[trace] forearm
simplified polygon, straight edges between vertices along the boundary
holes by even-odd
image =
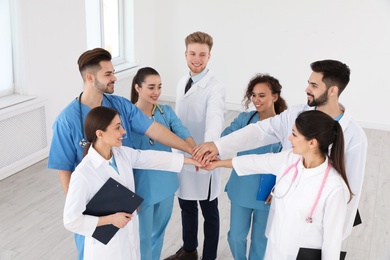
[[[148,129],[145,134],[151,138],[169,147],[181,150],[190,154],[192,153],[192,149],[193,147],[185,141],[180,138],[173,133],[167,128],[160,124],[155,122],[153,122],[151,126]]]
[[[70,180],[72,172],[70,171],[63,170],[59,170],[58,173],[63,190],[66,195],[68,192]]]
[[[105,216],[99,217],[97,225],[98,226],[108,225],[111,224],[119,228],[122,228],[127,225],[128,222],[131,221],[133,215],[129,213],[119,212],[117,212],[117,213]]]
[[[212,161],[207,167],[206,165],[206,169],[210,170],[220,167],[229,168],[233,168],[232,159],[226,159],[224,160],[220,160]],[[210,169],[207,168],[211,167],[210,168]]]
[[[258,127],[259,122],[255,124],[250,124],[247,126],[234,132],[214,141],[216,147],[221,157],[228,155],[237,153],[243,151],[254,149],[263,146],[280,141],[276,138],[263,132],[259,126]],[[252,138],[247,138],[249,136]]]
[[[193,138],[191,137],[189,137],[185,139],[185,143],[186,141],[193,149],[196,145],[196,144]]]
[[[108,216],[103,216],[99,217],[98,221],[97,226],[109,225],[113,223],[112,218],[113,215],[106,215]]]

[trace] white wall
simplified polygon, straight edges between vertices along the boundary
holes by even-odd
[[[284,87],[283,94],[289,104],[305,102],[305,89],[310,70],[309,64],[313,61],[321,59],[338,59],[348,64],[352,71],[352,79],[341,99],[362,126],[372,128],[390,130],[390,116],[382,116],[390,111],[386,95],[390,86],[390,80],[387,76],[390,53],[390,4],[389,0],[300,0],[296,1],[280,0],[275,1],[257,0],[212,0],[185,1],[181,0],[135,0],[135,41],[137,60],[141,66],[153,66],[160,72],[163,82],[163,98],[174,99],[176,86],[179,77],[187,72],[184,56],[184,39],[189,33],[199,30],[210,33],[214,38],[215,43],[209,65],[228,86],[227,102],[233,107],[239,108],[245,87],[251,76],[258,72],[269,73],[279,79]],[[56,116],[82,89],[82,81],[77,68],[77,60],[80,54],[86,50],[85,1],[73,0],[62,1],[42,0],[12,0],[15,11],[16,31],[15,37],[17,46],[15,54],[16,87],[26,94],[39,96],[48,99],[48,125],[51,126]],[[129,97],[132,72],[125,75],[118,75],[119,79],[116,88],[116,94]]]
[[[278,78],[284,87],[282,94],[290,104],[306,102],[305,90],[311,70],[309,64],[314,61],[325,59],[337,59],[349,65],[352,71],[350,83],[340,99],[360,124],[365,127],[390,130],[389,104],[387,95],[390,91],[390,78],[386,76],[390,68],[388,64],[390,57],[390,0],[324,0],[320,1],[304,0],[291,1],[287,0],[270,1],[266,0],[215,0],[211,1],[205,0],[192,1],[174,0],[156,1],[155,26],[156,37],[155,46],[156,68],[162,76],[164,97],[168,99],[175,96],[175,86],[180,76],[187,72],[184,56],[185,47],[184,38],[189,34],[198,30],[207,32],[214,37],[214,45],[209,66],[228,86],[227,103],[240,104],[248,81],[256,72],[268,73]]]
[[[75,98],[82,89],[82,82],[78,72],[77,61],[78,57],[85,49],[86,44],[85,33],[85,7],[78,0],[58,1],[43,0],[39,1],[33,1],[13,0],[15,32],[13,37],[16,45],[14,54],[15,60],[15,77],[16,89],[23,94],[42,97],[48,99],[47,122],[50,127],[58,113],[69,103],[71,99]],[[49,138],[51,141],[51,131]]]
[[[82,90],[83,83],[78,70],[77,59],[87,48],[85,17],[85,2],[78,0],[57,1],[47,0],[35,0],[31,1],[13,0],[12,5],[14,17],[15,32],[14,37],[16,46],[14,54],[15,60],[15,70],[16,88],[18,93],[46,98],[48,100],[47,123],[50,129],[58,113],[73,99],[77,97]],[[135,32],[137,60],[141,66],[153,66],[154,60],[154,47],[155,37],[154,32],[155,28],[154,19],[150,19],[142,13],[136,11],[136,25]],[[119,74],[115,93],[126,97],[130,96],[130,85],[134,71],[123,74]],[[135,9],[149,10],[154,13],[154,1],[135,1]],[[51,130],[48,137],[51,141]]]

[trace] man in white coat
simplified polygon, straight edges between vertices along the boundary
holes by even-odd
[[[362,128],[354,121],[346,108],[339,103],[339,96],[345,88],[349,82],[350,76],[350,68],[345,64],[335,60],[324,60],[311,63],[312,72],[309,78],[306,90],[308,100],[306,105],[301,105],[291,106],[286,110],[280,114],[266,120],[260,121],[255,124],[251,124],[216,141],[202,144],[196,147],[193,154],[195,159],[200,160],[203,158],[203,164],[213,159],[218,154],[221,156],[255,148],[280,141],[283,146],[283,150],[290,149],[292,144],[288,141],[288,137],[291,133],[293,124],[299,113],[306,110],[315,109],[322,111],[339,121],[343,129],[345,145],[345,163],[348,180],[352,191],[354,195],[352,200],[348,205],[348,209],[344,225],[343,236],[344,240],[350,234],[357,214],[357,209],[360,198],[364,176],[367,148],[367,138]]]
[[[185,56],[190,73],[180,79],[177,89],[176,112],[183,124],[190,132],[196,143],[211,141],[218,139],[223,129],[224,117],[226,112],[225,103],[226,92],[225,87],[215,76],[210,70],[206,68],[210,57],[210,52],[213,44],[213,40],[211,36],[202,32],[195,32],[186,37],[185,41],[186,47]],[[220,170],[207,171],[202,170],[197,174],[194,167],[184,167],[179,175],[179,188],[176,194],[179,199],[179,204],[181,208],[183,246],[174,254],[166,259],[170,260],[179,259],[195,260],[199,258],[197,253],[198,241],[197,237],[198,229],[198,201],[201,208],[204,219],[204,238],[202,259],[207,260],[215,260],[217,256],[217,251],[219,236],[219,225],[218,196],[220,192],[221,180],[221,174]]]

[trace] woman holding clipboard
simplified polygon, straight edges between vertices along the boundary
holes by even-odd
[[[140,259],[140,248],[137,212],[120,212],[100,217],[84,214],[86,206],[102,186],[111,178],[134,192],[133,168],[161,169],[175,172],[179,172],[184,164],[201,165],[197,162],[180,154],[155,151],[142,151],[122,146],[122,141],[126,133],[122,126],[119,112],[110,108],[101,106],[93,109],[89,112],[84,122],[85,133],[88,142],[85,148],[83,159],[72,174],[64,209],[64,225],[68,230],[85,236],[84,259],[119,259]],[[106,225],[113,225],[119,229],[106,245],[92,237],[97,227]]]

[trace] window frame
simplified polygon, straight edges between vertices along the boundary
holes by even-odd
[[[0,43],[0,56],[2,57],[0,61],[0,67],[2,72],[2,76],[0,80],[0,97],[3,97],[15,94],[14,72],[13,49],[12,19],[11,11],[11,4],[9,0],[0,0],[0,30],[3,34],[2,40]]]
[[[118,38],[119,45],[119,57],[113,57],[112,62],[117,73],[128,70],[137,66],[134,48],[134,23],[133,0],[118,0],[119,18],[119,40]],[[86,17],[87,45],[88,49],[92,49],[98,47],[104,48],[104,30],[103,7],[103,0],[95,1],[97,0],[86,0]],[[97,23],[100,26],[96,26]]]

